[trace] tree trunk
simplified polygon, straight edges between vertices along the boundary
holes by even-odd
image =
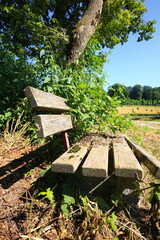
[[[73,31],[73,35],[71,37],[70,43],[69,43],[67,51],[67,65],[68,65],[75,61],[76,58],[80,56],[80,55],[84,50],[85,49],[90,38],[94,33],[96,29],[101,15],[103,3],[103,0],[90,0],[88,7],[85,12],[82,18],[81,18]]]

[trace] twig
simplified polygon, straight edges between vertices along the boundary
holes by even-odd
[[[31,233],[42,227],[47,224],[53,221],[61,218],[62,217],[57,217],[52,219],[48,221],[47,221],[35,228],[31,230]]]
[[[112,174],[108,176],[103,180],[88,193],[91,194],[105,182],[112,176],[113,176],[114,172]]]
[[[125,227],[134,233],[136,234],[134,235],[136,235],[142,239],[144,240],[148,240],[146,238],[141,235],[141,234],[137,232],[133,229],[129,227],[125,224],[119,221],[118,222],[118,223]]]
[[[44,239],[36,237],[31,236],[33,237],[31,237],[26,235],[22,235],[19,237],[23,238],[37,240],[44,240]]]

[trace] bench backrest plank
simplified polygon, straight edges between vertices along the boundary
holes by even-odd
[[[77,145],[75,145],[71,148],[57,159],[52,163],[52,170],[53,172],[68,173],[74,173],[77,169],[85,156],[87,153],[88,148],[85,146]]]
[[[107,145],[105,146],[101,146],[93,147],[90,152],[85,161],[82,167],[82,173],[84,176],[101,177],[106,177],[108,174],[108,152],[109,146]]]
[[[141,166],[130,148],[125,140],[121,143],[113,143],[113,153],[114,161],[115,175],[121,177],[135,178],[137,176],[140,180],[142,177],[142,173],[143,171]]]
[[[66,103],[67,100],[58,96],[52,94],[29,86],[25,88],[25,94],[32,108],[36,110],[45,111],[51,111],[54,113],[62,113],[65,111],[69,110],[70,108]],[[35,121],[35,125],[37,129],[37,136],[41,138],[44,137],[48,136],[52,134],[63,132],[72,128],[73,128],[71,116],[69,115],[56,115],[58,114],[50,115],[45,114],[43,115],[36,115],[34,119]],[[68,139],[66,135],[63,137],[65,138],[65,142],[67,143]],[[69,144],[65,144],[67,149],[68,148]]]
[[[70,129],[73,128],[71,117],[70,115],[36,115],[34,119],[35,120],[35,124],[37,131],[37,136],[40,138],[48,136],[52,134],[53,134],[65,131]]]
[[[44,110],[58,112],[63,112],[68,110],[71,108],[66,104],[67,100],[65,99],[47,92],[40,90],[29,86],[25,88],[25,94],[29,101],[32,108],[36,110]]]

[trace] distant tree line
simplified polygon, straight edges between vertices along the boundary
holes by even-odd
[[[156,87],[152,88],[151,86],[142,86],[138,84],[131,87],[132,86],[127,87],[123,85],[116,83],[108,88],[108,92],[109,96],[114,97],[112,96],[117,97],[120,99],[121,99],[123,105],[145,105],[160,106],[160,87]]]

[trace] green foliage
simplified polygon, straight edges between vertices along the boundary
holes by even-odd
[[[78,136],[86,133],[94,127],[96,130],[100,131],[110,129],[114,131],[118,130],[121,128],[125,128],[125,118],[118,116],[117,111],[117,107],[121,105],[117,98],[110,98],[103,88],[105,81],[104,76],[99,76],[97,72],[92,70],[89,65],[87,68],[87,60],[84,59],[82,60],[79,59],[77,63],[73,64],[66,69],[63,69],[58,66],[52,56],[43,55],[42,58],[44,62],[48,58],[48,62],[46,68],[46,76],[41,87],[45,91],[50,92],[57,95],[68,99],[68,103],[71,108],[70,112],[73,117],[74,125],[74,131],[76,134]],[[98,65],[97,58],[95,63]],[[102,67],[100,62],[99,69]]]
[[[51,170],[51,165],[49,165],[46,169],[41,172],[40,172],[39,176],[42,177],[50,170]]]
[[[41,1],[42,0],[34,1],[4,1],[2,0],[0,8],[1,12],[1,22],[0,26],[1,30],[1,40],[7,49],[11,50],[18,56],[22,54],[28,55],[33,57],[38,56],[38,51],[45,43],[45,46],[51,49],[52,47],[52,51],[56,50],[57,46],[64,41],[67,41],[67,37],[64,29],[61,29],[57,21],[54,17],[50,18],[49,13],[50,7],[54,5],[53,3],[47,0]]]
[[[29,170],[28,172],[24,173],[25,178],[26,177],[31,175],[34,171],[34,169]]]
[[[109,96],[114,97],[116,97],[121,100],[122,104],[125,105],[160,105],[160,87],[157,87],[153,88],[149,86],[134,85],[133,87],[127,87],[123,85],[117,83],[109,87],[107,93],[108,91]]]
[[[110,225],[112,229],[112,230],[116,231],[117,229],[116,223],[117,219],[117,215],[116,217],[115,212],[112,212],[112,214],[108,216],[107,221]]]
[[[34,86],[38,86],[38,81],[36,77],[39,77],[34,73],[37,73],[38,67],[34,65],[30,64],[28,64],[26,60],[23,56],[18,58],[16,55],[0,46],[0,81],[1,83],[0,94],[2,102],[1,101],[0,111],[2,111],[7,108],[15,106],[15,105],[19,100],[21,98],[24,96],[23,91],[23,89],[27,86],[31,84]]]
[[[126,87],[120,84],[117,83],[108,88],[108,92],[109,96],[114,97],[112,96],[120,98],[124,98],[126,93]]]
[[[71,214],[72,209],[72,205],[75,204],[74,192],[74,188],[69,184],[64,184],[62,187],[63,191],[62,190],[62,194],[61,209],[63,213],[64,213],[66,217],[69,217],[70,212]]]
[[[128,41],[128,37],[131,32],[134,34],[137,32],[139,35],[137,41],[147,40],[151,38],[154,31],[154,27],[153,26],[155,22],[156,21],[152,21],[144,22],[142,18],[143,14],[147,11],[144,6],[143,1],[143,0],[139,1],[131,0],[132,1],[124,0],[126,1],[121,0],[118,0],[114,1],[105,1],[104,4],[101,22],[103,23],[99,25],[99,32],[97,32],[99,39],[103,46],[108,46],[106,47],[113,48],[116,44],[120,43],[123,44]]]
[[[24,1],[2,0],[0,9],[1,11],[1,22],[0,26],[2,35],[2,40],[7,48],[11,49],[11,45],[14,45],[13,51],[17,54],[26,53],[33,56],[37,56],[37,50],[44,46],[51,51],[56,53],[56,58],[58,63],[63,59],[66,52],[66,47],[79,20],[83,15],[88,5],[88,1],[75,0],[73,1],[64,0],[63,2],[59,0],[51,1],[46,0]],[[101,18],[100,19],[97,30],[92,38],[98,43],[95,44],[104,47],[113,48],[116,44],[121,43],[123,44],[128,41],[128,37],[130,33],[138,33],[138,41],[149,40],[154,32],[154,25],[155,21],[144,21],[142,17],[147,10],[144,6],[143,0],[117,0],[115,1],[104,1]],[[11,43],[10,47],[7,43]],[[94,42],[91,46],[95,46]]]
[[[158,211],[160,203],[160,184],[155,183],[151,183],[150,185],[152,189],[152,191],[150,193],[150,201],[152,205],[152,208],[158,209],[156,210]]]
[[[109,209],[109,207],[106,202],[102,197],[94,196],[92,196],[91,199],[92,200],[95,202],[97,202],[99,208],[104,211]]]
[[[42,65],[40,64],[34,65],[36,64],[28,63],[28,62],[24,56],[18,57],[10,51],[6,50],[0,43],[0,81],[1,85],[0,92],[1,103],[0,108],[0,128],[4,129],[6,121],[12,118],[17,118],[20,113],[24,110],[26,110],[28,105],[26,101],[22,98],[24,98],[24,91],[23,91],[26,86],[31,85],[34,87],[37,87],[41,78],[42,70]],[[27,111],[28,113],[29,111],[29,107]]]
[[[41,89],[66,98],[71,108],[70,112],[73,117],[74,127],[74,137],[76,138],[86,133],[90,130],[94,128],[99,131],[104,131],[110,129],[114,132],[120,129],[122,130],[129,126],[129,119],[125,123],[125,117],[118,116],[117,111],[117,107],[120,106],[120,102],[117,97],[110,98],[103,88],[105,81],[104,76],[99,75],[103,65],[100,56],[93,55],[88,58],[77,60],[77,63],[73,64],[66,69],[64,69],[58,65],[57,65],[53,56],[49,54],[47,50],[42,49],[40,53],[42,62],[44,62],[44,68],[39,69],[43,72],[39,73],[41,81],[37,81],[37,71],[33,72],[33,78],[28,82],[23,83],[34,86],[34,83],[40,85]],[[23,122],[33,119],[33,114],[31,111],[30,107],[25,99],[20,100],[22,89],[21,85],[18,90],[13,96],[12,102],[15,106],[15,108],[7,108],[0,116],[1,126],[4,126],[5,121],[9,118],[16,118],[23,109],[24,111]],[[29,128],[29,132],[35,134],[35,129],[31,124]],[[92,59],[92,63],[91,66],[86,64]],[[92,53],[97,49],[91,48]],[[21,72],[21,78],[25,73]],[[13,84],[13,91],[17,91],[15,90]],[[10,89],[12,92],[12,84]],[[88,51],[89,53],[89,46]]]
[[[49,203],[54,204],[55,203],[55,199],[53,190],[52,190],[49,188],[47,188],[45,192],[41,192],[37,195],[40,196],[45,196],[45,198],[46,198],[51,202]]]

